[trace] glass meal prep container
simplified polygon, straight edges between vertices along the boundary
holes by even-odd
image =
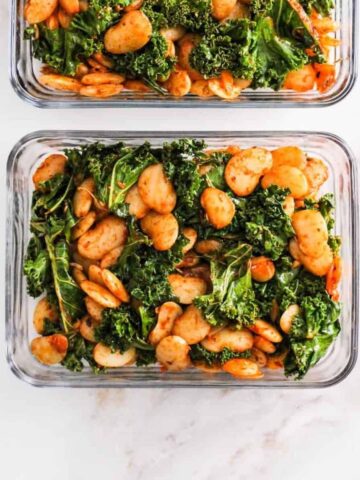
[[[278,387],[308,388],[329,386],[338,383],[346,377],[354,366],[357,356],[359,300],[358,188],[355,160],[345,143],[338,137],[325,133],[295,132],[230,132],[206,133],[162,132],[158,133],[135,132],[41,131],[30,134],[19,141],[10,154],[7,166],[7,186],[8,204],[7,208],[6,287],[6,324],[7,358],[10,366],[15,375],[33,385],[41,386],[92,387],[209,387],[259,388]],[[265,378],[255,381],[238,380],[224,373],[210,375],[194,368],[179,373],[161,372],[158,366],[142,367],[133,366],[111,369],[105,374],[96,375],[87,367],[80,373],[73,373],[60,366],[46,366],[37,362],[30,352],[29,343],[36,334],[32,324],[32,315],[36,301],[27,295],[26,282],[22,272],[24,258],[30,235],[29,224],[33,186],[32,175],[38,165],[48,154],[97,141],[109,144],[121,141],[133,146],[149,141],[156,147],[165,142],[187,136],[204,139],[211,150],[236,144],[246,148],[256,145],[271,149],[289,145],[297,145],[313,155],[324,160],[329,168],[329,179],[321,191],[334,193],[336,201],[335,220],[335,233],[342,236],[342,253],[344,269],[340,295],[343,307],[340,320],[342,331],[326,356],[300,382],[286,378],[281,370],[265,370]]]
[[[193,95],[177,98],[168,95],[164,96],[152,92],[139,94],[135,92],[123,91],[118,95],[104,99],[88,98],[69,92],[50,90],[40,84],[38,79],[41,63],[32,57],[31,42],[24,39],[24,32],[26,25],[24,18],[24,8],[25,0],[12,0],[11,21],[10,64],[10,76],[13,87],[21,98],[38,107],[76,108],[101,107],[242,107],[293,107],[306,106],[310,107],[331,105],[339,101],[348,94],[355,82],[357,67],[357,0],[336,0],[335,19],[340,28],[336,33],[336,38],[341,39],[341,45],[333,49],[330,61],[336,65],[336,81],[331,89],[323,93],[314,90],[302,93],[291,91],[252,90],[248,89],[244,90],[236,100],[228,101],[215,97],[203,98]]]

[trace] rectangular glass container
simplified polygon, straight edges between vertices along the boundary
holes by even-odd
[[[24,31],[26,27],[23,13],[25,0],[12,0],[11,21],[10,64],[10,76],[13,87],[19,96],[33,105],[46,108],[54,108],[125,107],[177,107],[181,108],[190,107],[268,107],[314,107],[331,105],[339,101],[347,95],[355,82],[357,69],[357,0],[336,0],[335,19],[339,27],[335,37],[342,40],[340,46],[334,49],[331,60],[335,62],[337,72],[336,83],[329,91],[322,93],[315,90],[302,93],[290,91],[252,90],[244,90],[239,98],[231,101],[226,101],[216,97],[202,98],[192,95],[176,98],[167,95],[163,96],[153,92],[140,94],[135,92],[123,91],[117,96],[101,99],[83,97],[75,93],[50,90],[41,85],[38,80],[40,63],[32,57],[31,42],[24,39]]]
[[[348,375],[356,362],[358,336],[359,298],[358,187],[355,160],[346,144],[339,138],[327,133],[295,132],[221,132],[217,133],[151,132],[51,131],[41,131],[30,134],[19,141],[10,154],[7,166],[7,194],[8,198],[7,213],[6,282],[6,333],[8,362],[15,375],[33,385],[43,386],[90,387],[201,387],[267,388],[271,387],[296,388],[324,387],[338,383]],[[22,273],[23,262],[30,235],[29,226],[32,190],[32,174],[44,157],[64,149],[99,141],[109,144],[122,140],[129,145],[138,145],[147,140],[154,146],[185,136],[204,139],[210,148],[220,148],[235,144],[245,148],[256,145],[271,149],[288,145],[297,145],[313,156],[323,159],[329,168],[329,179],[322,189],[322,193],[333,192],[336,200],[336,217],[335,232],[343,237],[342,254],[344,264],[344,270],[340,293],[343,306],[341,317],[342,331],[328,353],[307,375],[301,382],[286,378],[281,370],[265,370],[265,377],[258,381],[240,381],[226,374],[209,375],[197,369],[191,369],[178,373],[162,373],[158,367],[137,367],[133,366],[109,370],[106,374],[94,375],[89,367],[80,373],[73,373],[60,366],[48,367],[37,362],[30,352],[29,343],[36,334],[32,324],[32,315],[35,302],[27,295],[25,278]]]

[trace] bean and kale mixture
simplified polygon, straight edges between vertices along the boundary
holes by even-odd
[[[213,373],[226,371],[238,378],[260,379],[268,369],[284,369],[284,375],[300,379],[324,356],[340,331],[339,319],[340,311],[338,288],[341,274],[340,239],[334,235],[333,198],[331,194],[319,195],[318,191],[329,175],[322,160],[310,157],[296,146],[283,147],[272,151],[259,147],[243,149],[234,145],[221,150],[209,150],[202,140],[181,139],[155,148],[148,143],[134,147],[121,143],[110,145],[95,143],[47,156],[33,175],[34,187],[30,228],[32,233],[24,265],[28,294],[33,297],[42,297],[34,311],[34,327],[39,335],[31,342],[31,351],[38,360],[47,365],[59,363],[77,373],[90,364],[95,372],[131,364],[141,366],[159,363],[163,370],[179,371],[193,366]]]
[[[28,0],[24,10],[27,23],[26,37],[31,39],[33,55],[45,65],[39,82],[50,88],[72,91],[85,96],[103,98],[119,94],[123,89],[142,93],[150,91],[181,97],[190,93],[203,97],[217,96],[229,100],[237,98],[245,88],[257,89],[262,88],[277,90],[282,88],[303,92],[316,88],[321,92],[328,90],[335,83],[335,68],[330,59],[330,51],[340,43],[334,36],[337,27],[333,19],[334,0],[134,0]]]

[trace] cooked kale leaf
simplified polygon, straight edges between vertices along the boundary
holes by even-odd
[[[141,8],[150,19],[154,27],[157,31],[161,28],[172,26],[182,26],[187,30],[191,32],[200,32],[208,29],[216,24],[211,14],[211,0],[146,0]]]
[[[176,63],[173,57],[166,56],[167,48],[167,44],[165,38],[158,33],[154,33],[151,38],[148,44],[141,50],[120,55],[113,55],[112,58],[114,62],[114,70],[118,72],[123,73],[132,78],[139,78],[145,80],[153,88],[161,92],[161,88],[156,82],[160,80],[166,80]]]
[[[169,143],[165,143],[161,152],[161,160],[163,164],[166,175],[172,182],[175,188],[177,195],[177,201],[176,208],[174,213],[181,222],[190,222],[192,217],[198,217],[198,208],[199,196],[205,185],[204,180],[199,173],[197,164],[200,159],[204,158],[204,142],[195,140],[185,139]]]
[[[31,238],[29,243],[23,269],[27,280],[27,290],[30,296],[35,298],[42,294],[46,289],[50,281],[51,277],[50,263],[49,254],[38,237],[35,236]]]
[[[194,302],[197,307],[201,309],[204,316],[210,324],[216,326],[229,323],[239,327],[253,323],[258,314],[258,306],[255,299],[255,295],[252,286],[251,274],[248,265],[252,250],[250,245],[242,244],[238,244],[237,246],[229,250],[218,252],[210,258],[210,263],[212,287],[212,292],[196,298]]]
[[[187,241],[181,234],[175,244],[170,250],[164,251],[158,251],[153,248],[151,242],[148,237],[141,232],[136,223],[132,220],[129,224],[129,235],[124,249],[117,264],[113,269],[116,274],[122,279],[131,295],[139,301],[145,306],[156,306],[168,300],[176,300],[172,292],[171,287],[167,279],[168,275],[174,271],[175,265],[179,263],[183,257],[182,249]]]
[[[69,344],[67,354],[64,360],[61,362],[64,367],[71,371],[76,372],[81,372],[87,364],[92,368],[94,373],[100,373],[103,369],[97,365],[93,358],[92,353],[94,346],[94,344],[84,339],[80,334],[76,333],[71,333],[68,337]]]
[[[224,348],[220,353],[211,352],[207,350],[199,344],[191,345],[190,356],[191,360],[195,363],[203,363],[207,366],[220,366],[230,360],[237,358],[249,358],[251,354],[250,350],[243,352],[234,352],[228,348]]]
[[[329,347],[340,332],[339,318],[340,312],[340,308],[339,304],[331,300],[326,292],[318,293],[314,296],[306,296],[302,298],[300,305],[302,313],[298,316],[292,326],[289,337],[290,352],[286,358],[285,363],[285,374],[289,376],[294,376],[298,379],[302,378],[307,372],[312,367],[327,353]]]
[[[200,42],[191,52],[190,61],[192,67],[199,72],[206,78],[210,78],[218,76],[224,71],[230,71],[235,78],[252,79],[256,66],[250,50],[254,42],[253,24],[247,19],[240,19],[221,24],[203,36]]]
[[[153,327],[156,321],[154,313],[142,308],[137,312],[128,305],[122,305],[116,309],[105,309],[102,316],[102,321],[99,326],[95,329],[95,337],[98,342],[102,342],[113,350],[125,351],[131,347],[135,347],[138,352],[145,351],[140,357],[140,364],[146,364],[153,356],[154,348],[146,342],[148,334]]]
[[[59,309],[65,333],[71,328],[72,321],[79,318],[84,312],[83,293],[70,274],[70,257],[69,248],[65,240],[61,240],[54,244],[47,235],[45,241],[51,264],[53,281],[54,287],[59,305]]]
[[[256,70],[252,84],[252,88],[263,88],[268,87],[277,90],[281,88],[288,72],[299,69],[305,65],[308,61],[308,57],[304,50],[295,44],[292,39],[282,38],[276,32],[272,18],[268,17],[263,18],[259,17],[256,24],[256,41],[252,53],[256,63]]]
[[[255,254],[265,255],[276,261],[282,255],[287,246],[289,239],[293,237],[294,233],[291,223],[291,219],[285,212],[283,208],[284,201],[289,191],[273,185],[266,189],[258,189],[249,198],[237,203],[237,210],[236,215],[239,223],[243,223],[245,227],[245,237],[247,242],[253,246]]]

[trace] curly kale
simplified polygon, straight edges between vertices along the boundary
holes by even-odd
[[[135,347],[140,354],[141,351],[140,363],[147,364],[149,359],[153,357],[154,348],[146,342],[147,337],[150,331],[156,322],[155,314],[142,307],[137,312],[128,305],[122,305],[116,309],[105,309],[102,315],[102,321],[99,326],[95,328],[95,335],[96,341],[101,342],[108,346],[113,350],[125,351],[131,347]]]
[[[250,349],[244,352],[234,352],[228,348],[224,348],[221,352],[215,353],[207,350],[199,344],[191,345],[190,356],[192,362],[197,363],[203,363],[209,367],[214,366],[221,366],[228,361],[237,358],[249,358],[251,355]]]
[[[250,51],[254,41],[253,24],[247,19],[240,19],[221,24],[208,33],[204,35],[199,43],[192,51],[190,57],[191,66],[206,78],[219,76],[224,71],[230,71],[235,78],[251,79],[254,74],[256,65]]]
[[[126,147],[120,142],[113,145],[107,146],[100,143],[95,143],[81,149],[73,150],[67,150],[66,153],[69,157],[69,163],[80,178],[90,174],[94,179],[96,187],[96,196],[107,205],[110,210],[123,216],[125,199],[127,194],[130,189],[137,181],[142,171],[151,164],[156,163],[156,159],[152,153],[149,142],[138,147],[132,148]]]
[[[158,251],[153,248],[150,239],[142,233],[134,221],[129,222],[129,235],[124,249],[117,263],[113,268],[114,273],[122,279],[131,295],[146,307],[154,307],[168,300],[176,300],[172,292],[171,287],[167,279],[168,275],[174,271],[175,265],[179,263],[183,257],[182,248],[186,245],[187,241],[181,234],[175,244],[170,250],[164,251]]]
[[[251,274],[248,264],[251,254],[251,246],[244,244],[239,244],[232,249],[218,252],[210,258],[210,263],[212,287],[212,292],[196,298],[194,303],[202,312],[207,321],[212,325],[217,326],[231,322],[235,326],[240,326],[252,324],[258,315],[258,307],[252,285]]]
[[[285,361],[285,374],[300,379],[305,375],[309,368],[315,365],[326,353],[340,331],[340,327],[338,319],[340,314],[340,305],[332,300],[326,291],[325,278],[315,276],[300,267],[293,268],[291,257],[283,257],[276,264],[276,274],[271,281],[264,283],[253,282],[253,286],[260,311],[260,316],[265,319],[270,320],[270,312],[275,303],[279,310],[280,316],[290,305],[297,304],[300,308],[300,314],[296,316],[289,334],[281,346],[290,350]]]
[[[255,291],[260,310],[260,317],[269,319],[271,308],[274,301],[277,304],[281,314],[292,304],[300,304],[303,297],[310,296],[315,296],[316,294],[325,292],[325,279],[314,275],[300,267],[294,267],[292,257],[284,255],[280,260],[275,262],[276,272],[275,276],[268,282],[263,283],[253,282],[253,287]]]
[[[329,16],[335,7],[335,1],[333,0],[300,0],[300,2],[304,9],[309,13],[311,13],[312,9],[314,9],[323,16]]]
[[[71,371],[76,372],[81,372],[87,364],[92,368],[94,373],[98,373],[102,371],[102,369],[96,363],[93,358],[92,352],[94,347],[94,344],[84,339],[80,334],[76,333],[71,333],[68,337],[68,347],[67,354],[65,358],[61,363],[64,367]]]
[[[302,378],[312,366],[314,366],[326,353],[340,331],[339,317],[340,313],[340,306],[330,298],[326,292],[320,292],[313,296],[304,296],[300,302],[301,312],[296,318],[292,326],[289,336],[289,342],[290,352],[286,358],[285,363],[285,374],[288,376],[294,376],[298,379]]]
[[[331,249],[335,255],[339,254],[341,247],[341,238],[338,236],[332,234],[335,225],[334,212],[335,206],[335,202],[334,195],[330,193],[324,195],[318,200],[309,199],[305,199],[305,208],[310,209],[318,209],[324,218],[326,222],[329,235],[328,243]]]
[[[35,31],[31,26],[27,31],[27,37],[32,39],[33,51],[35,57],[53,68],[59,73],[74,76],[78,65],[94,53],[103,49],[102,34],[120,15],[109,6],[109,2],[93,0],[87,10],[79,13],[74,16],[68,28],[48,29],[44,22],[38,25],[39,35],[37,36]]]
[[[291,219],[285,212],[283,208],[283,203],[289,191],[273,185],[266,189],[259,188],[252,194],[247,197],[238,198],[234,198],[232,192],[227,190],[228,194],[231,196],[236,209],[236,213],[231,225],[223,229],[217,230],[208,224],[207,220],[203,218],[198,226],[199,234],[202,238],[218,238],[229,246],[234,242],[244,242],[252,245],[254,254],[267,256],[276,261],[286,250],[289,239],[294,236],[294,231],[291,224]],[[219,165],[215,169],[213,173],[204,177],[211,186],[212,183],[211,176],[221,189],[221,175],[223,171],[223,167]]]
[[[273,185],[266,189],[257,189],[249,198],[237,203],[238,207],[236,213],[237,218],[239,223],[243,223],[245,228],[245,240],[254,247],[254,253],[267,256],[276,261],[283,253],[287,246],[289,239],[293,237],[294,233],[291,223],[291,219],[285,212],[283,208],[284,201],[289,191]]]
[[[166,56],[168,46],[164,37],[158,33],[154,33],[148,43],[141,50],[120,55],[113,55],[114,66],[114,70],[131,78],[139,78],[146,81],[151,87],[157,90],[162,90],[156,83],[158,81],[163,81],[168,78],[176,62],[175,57]]]
[[[177,201],[176,208],[174,212],[179,221],[183,223],[190,221],[193,216],[198,217],[199,196],[205,185],[204,180],[199,174],[197,166],[197,162],[204,157],[203,148],[204,150],[204,142],[190,139],[184,139],[170,143],[164,143],[161,153],[161,160],[163,164],[166,175],[172,182],[175,188],[177,195]]]
[[[27,290],[30,296],[35,298],[42,294],[46,289],[51,278],[50,261],[49,254],[39,238],[34,236],[30,240],[27,251],[27,255],[24,262],[23,270],[27,280]]]
[[[211,0],[145,0],[142,9],[151,21],[155,30],[172,26],[183,26],[188,32],[202,32],[214,26],[215,22],[211,14]]]

